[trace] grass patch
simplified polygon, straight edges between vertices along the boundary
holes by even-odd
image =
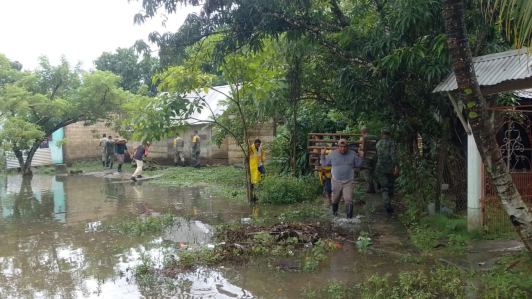
[[[421,218],[417,223],[412,223],[408,229],[413,244],[425,251],[430,252],[464,253],[467,247],[467,241],[485,239],[481,231],[468,232],[467,227],[467,220],[464,218],[449,218],[443,215],[433,215],[435,216]]]
[[[321,189],[319,181],[314,175],[310,175],[297,178],[289,176],[266,176],[256,188],[256,194],[260,203],[275,204],[291,204],[311,200],[315,200]]]
[[[222,166],[218,167],[204,167],[200,169],[196,169],[191,167],[170,167],[154,171],[146,171],[145,173],[150,176],[160,174],[165,175],[158,179],[152,181],[152,183],[182,187],[192,187],[207,186],[206,191],[215,196],[245,201],[246,200],[245,181],[245,173],[244,169],[227,166]]]
[[[530,271],[530,253],[524,253],[520,255],[509,257],[511,261],[519,260],[527,265],[527,273],[522,269],[516,271],[506,268],[509,264],[506,260],[501,267],[488,272],[475,273],[451,267],[439,266],[427,273],[421,270],[413,271],[404,271],[395,276],[390,274],[380,275],[373,275],[367,278],[365,282],[359,284],[354,287],[336,280],[330,280],[325,288],[304,288],[302,292],[303,298],[348,298],[381,299],[428,298],[455,298],[459,299],[472,298],[486,299],[515,298],[519,299],[532,298]]]
[[[171,226],[175,224],[178,218],[170,214],[168,214],[158,217],[148,217],[141,219],[130,221],[125,221],[116,225],[105,226],[104,229],[109,230],[113,230],[117,231],[122,234],[129,235],[138,236],[142,236],[149,233],[153,233],[160,232]]]

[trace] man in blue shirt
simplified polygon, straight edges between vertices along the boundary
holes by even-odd
[[[124,162],[124,155],[126,152],[129,156],[130,154],[127,148],[125,139],[117,139],[116,143],[115,152],[115,156],[117,157],[118,163],[118,172],[122,172],[122,165]]]

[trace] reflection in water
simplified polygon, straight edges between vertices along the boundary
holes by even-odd
[[[345,246],[331,258],[319,272],[308,274],[275,272],[268,268],[268,259],[243,266],[227,266],[217,269],[199,268],[192,272],[178,273],[171,284],[167,283],[151,285],[138,283],[132,273],[132,269],[148,257],[160,268],[165,258],[174,252],[180,242],[201,246],[211,242],[213,230],[211,225],[260,213],[258,209],[250,210],[246,203],[237,203],[212,197],[201,189],[162,187],[157,185],[120,183],[93,177],[79,176],[68,177],[36,176],[30,181],[23,180],[18,176],[0,177],[0,298],[280,298],[299,298],[303,287],[317,287],[325,285],[328,279],[335,278],[354,284],[375,272],[386,273],[390,268],[373,266],[383,262],[381,257],[360,257],[355,248]],[[150,215],[154,216],[168,213],[184,216],[198,214],[194,221],[179,220],[174,229],[162,237],[156,236],[131,237],[97,229],[103,226]],[[394,265],[393,261],[387,261],[387,265]]]
[[[134,238],[98,230],[99,226],[136,218],[140,215],[156,215],[168,213],[210,215],[217,214],[219,219],[227,220],[248,214],[246,206],[228,206],[220,200],[214,199],[197,189],[162,188],[148,184],[123,184],[97,178],[78,176],[70,177],[36,176],[31,180],[24,180],[18,176],[0,177],[0,238],[0,298],[153,298],[172,297],[178,294],[195,294],[191,298],[202,298],[203,294],[210,294],[217,298],[224,298],[217,295],[217,286],[222,285],[229,290],[235,289],[228,298],[244,298],[248,295],[237,287],[228,283],[221,274],[209,271],[209,278],[205,277],[198,281],[199,273],[187,275],[187,288],[167,289],[145,289],[137,285],[131,271],[141,261],[143,256],[149,256],[161,266],[165,254],[174,250],[175,244],[153,236]],[[187,222],[183,219],[173,234],[168,234],[167,241],[207,244],[212,236],[212,227],[200,221]],[[205,268],[200,273],[207,273]]]

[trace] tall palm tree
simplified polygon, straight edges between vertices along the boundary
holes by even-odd
[[[481,93],[479,84],[473,66],[471,49],[468,41],[465,23],[465,13],[463,0],[443,0],[443,13],[445,20],[445,26],[447,34],[447,42],[451,53],[453,70],[457,80],[458,88],[468,112],[469,121],[480,155],[485,166],[492,184],[496,188],[498,197],[507,213],[514,227],[528,250],[532,252],[532,213],[523,201],[515,186],[503,159],[492,129],[487,110],[488,105]],[[510,14],[516,21],[511,25],[520,30],[517,36],[529,37],[532,30],[532,1],[524,0],[486,0],[486,4],[492,5],[491,8],[501,8],[501,20],[504,14]],[[531,40],[522,38],[517,40],[519,48],[526,41]]]

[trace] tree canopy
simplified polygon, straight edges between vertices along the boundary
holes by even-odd
[[[40,67],[33,72],[21,72],[6,63],[7,59],[2,55],[0,59],[0,83],[0,123],[3,128],[0,134],[0,143],[6,149],[13,151],[23,171],[28,174],[33,155],[43,140],[62,127],[81,121],[87,124],[92,124],[98,121],[109,121],[123,113],[122,105],[131,99],[134,95],[119,88],[120,77],[109,72],[99,71],[88,73],[81,70],[79,65],[72,67],[64,56],[58,66],[52,66],[46,57],[40,57]]]

